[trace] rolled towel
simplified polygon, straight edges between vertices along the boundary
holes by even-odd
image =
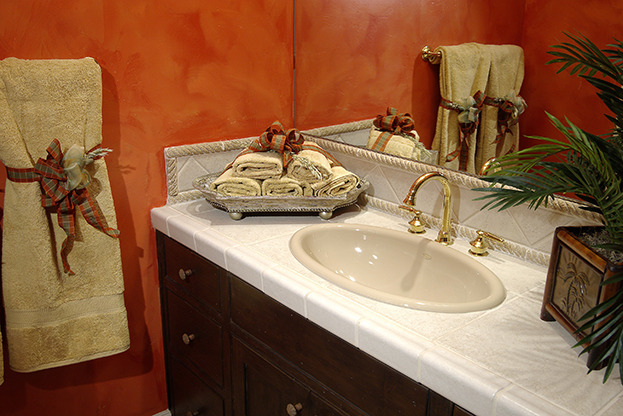
[[[312,184],[312,187],[314,191],[314,195],[320,197],[330,197],[342,195],[354,189],[359,183],[359,177],[341,166],[336,166],[332,168],[332,178],[328,180]]]
[[[287,176],[293,179],[311,184],[326,180],[332,178],[331,161],[325,155],[323,150],[317,144],[307,141],[303,145],[303,150],[300,151],[289,164],[287,168]]]
[[[415,130],[410,131],[414,136],[407,137],[397,134],[393,134],[382,147],[378,149],[380,151],[390,154],[414,160],[428,160],[430,157],[430,153],[419,140],[419,136]],[[377,150],[377,145],[377,141],[383,132],[384,131],[372,126],[366,148]]]
[[[299,181],[287,177],[283,177],[279,179],[267,179],[262,182],[262,195],[267,196],[312,196],[313,192],[308,183]]]
[[[248,178],[234,176],[233,168],[229,168],[210,184],[210,188],[219,194],[226,196],[259,196],[262,194],[261,183],[259,180]]]
[[[283,156],[273,151],[267,151],[265,152],[255,152],[241,153],[234,161],[232,165],[234,176],[262,180],[272,178],[276,179],[281,177],[283,172]]]

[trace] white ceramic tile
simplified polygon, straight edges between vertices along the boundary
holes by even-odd
[[[342,154],[338,152],[332,152],[332,154],[345,168],[361,177],[365,177],[368,172],[376,167],[376,164],[350,155]]]
[[[474,229],[481,229],[490,232],[503,238],[523,245],[527,245],[527,240],[516,223],[512,218],[509,210],[499,212],[495,211],[486,210],[477,212],[462,224]]]
[[[379,167],[375,167],[366,173],[363,177],[373,185],[366,191],[369,195],[394,203],[398,203],[399,199],[390,185],[390,182]]]
[[[369,136],[370,132],[369,128],[364,130],[360,130],[349,132],[341,133],[339,136],[342,142],[353,145],[359,147],[365,147],[367,143]]]
[[[357,346],[356,340],[357,330],[357,322],[362,318],[362,314],[346,307],[343,299],[338,298],[333,294],[318,290],[308,294],[306,301],[307,318],[348,342]]]
[[[216,209],[204,199],[195,200],[183,203],[172,205],[170,207],[179,212],[197,219],[202,219],[206,218],[206,214]]]
[[[600,416],[618,416],[623,415],[623,394],[621,394],[615,399],[610,403],[609,403]]]
[[[277,265],[270,258],[249,250],[243,246],[237,246],[226,250],[225,255],[226,269],[243,280],[261,290],[263,290],[262,281],[262,273],[265,269]]]
[[[240,152],[240,150],[232,150],[223,152],[195,155],[194,154],[193,158],[206,172],[211,173],[222,173],[227,165],[232,162],[233,162]]]
[[[501,308],[484,315],[479,319],[437,340],[441,344],[462,356],[466,357],[485,368],[509,380],[515,384],[536,395],[548,397],[550,401],[565,409],[571,409],[579,415],[592,415],[594,410],[602,407],[621,391],[620,382],[601,384],[602,372],[594,372],[588,375],[584,359],[578,357],[580,350],[570,348],[576,341],[555,322],[548,323],[540,320],[540,303],[520,297]]]
[[[195,233],[207,228],[206,224],[196,220],[193,218],[180,215],[181,216],[172,216],[167,219],[167,225],[169,232],[169,236],[179,242],[195,251],[196,249],[194,238]]]
[[[178,190],[181,192],[195,189],[192,185],[193,180],[198,177],[206,175],[209,172],[198,163],[193,157],[189,157],[185,164],[184,164],[182,168],[178,168]],[[179,164],[179,158],[178,161]]]
[[[214,215],[211,216],[213,229],[241,243],[250,245],[272,239],[281,236],[289,236],[302,227],[312,224],[320,224],[324,222],[318,215],[311,213],[305,215],[269,214],[257,214],[245,216],[239,221],[232,220],[227,213],[219,212],[217,221]]]
[[[410,333],[398,332],[401,330],[390,323],[367,319],[363,319],[359,321],[357,328],[357,337],[358,347],[363,351],[373,356],[388,365],[399,370],[400,372],[416,381],[420,381],[418,378],[418,359],[421,354],[434,344],[414,334]]]
[[[531,290],[545,283],[547,272],[547,267],[527,262],[519,262],[511,256],[497,251],[490,251],[489,255],[485,257],[474,257],[474,259],[485,266],[498,276],[504,285],[507,291],[516,294],[521,294]],[[454,246],[458,248],[462,244],[468,247],[464,240],[457,240]]]
[[[413,330],[420,336],[430,340],[434,340],[456,329],[465,325],[478,317],[482,312],[459,314],[452,314],[421,311],[388,304],[376,301],[359,296],[356,300],[380,316],[392,321],[403,327],[405,332]]]
[[[294,279],[291,272],[289,270],[279,266],[264,269],[262,274],[263,284],[263,290],[265,293],[294,311],[305,317],[307,316],[306,305],[306,296],[315,289],[312,285],[301,279]]]
[[[420,382],[431,389],[459,405],[466,410],[480,416],[489,416],[493,415],[492,411],[494,398],[497,392],[509,385],[508,381],[457,355],[443,348],[437,347],[422,353],[419,363]]]
[[[167,218],[174,216],[179,216],[181,213],[169,207],[165,206],[161,207],[152,209],[150,213],[152,226],[157,230],[162,232],[167,235],[169,235],[169,231],[167,225]]]
[[[397,196],[400,203],[405,199],[413,183],[417,180],[420,175],[416,173],[402,170],[386,166],[380,166],[380,168],[383,172],[385,177],[389,179],[389,185]]]
[[[497,394],[494,400],[494,416],[502,416],[510,414],[518,416],[569,416],[575,414],[567,410],[565,410],[534,394],[514,385],[511,385],[504,389]]]
[[[227,268],[227,264],[225,254],[228,249],[239,245],[239,243],[210,229],[207,229],[196,232],[194,236],[195,244],[197,253],[209,259],[220,267]]]

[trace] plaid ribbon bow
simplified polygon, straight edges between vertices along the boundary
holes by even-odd
[[[298,130],[291,128],[285,132],[282,125],[279,121],[275,121],[261,134],[259,138],[252,142],[249,146],[241,155],[252,152],[259,152],[272,150],[281,154],[283,158],[283,166],[286,167],[292,159],[292,155],[300,152],[304,141],[303,137]]]
[[[387,107],[387,116],[378,115],[373,122],[373,125],[382,132],[376,139],[371,148],[373,150],[380,151],[384,151],[392,136],[397,135],[415,139],[415,135],[411,132],[415,127],[414,121],[409,113],[399,113],[395,108]]]
[[[320,152],[331,161],[333,165],[342,165],[327,152],[314,143],[304,143],[304,136],[296,129],[292,128],[284,132],[282,124],[278,121],[274,121],[269,128],[268,128],[243,151],[237,157],[255,152],[275,151],[281,154],[283,158],[283,166],[285,169],[301,150],[312,150]],[[232,167],[234,162],[232,162],[225,167],[224,172]]]
[[[66,236],[61,249],[61,257],[65,272],[73,275],[75,273],[70,268],[67,259],[70,250],[68,246],[69,240],[75,238],[75,212],[77,207],[90,225],[114,238],[119,238],[119,230],[107,227],[86,187],[79,189],[69,189],[67,176],[62,165],[63,157],[59,141],[55,138],[46,150],[48,154],[46,159],[39,158],[34,168],[7,168],[7,176],[9,180],[20,183],[33,182],[40,182],[42,191],[41,198],[41,205],[45,208],[56,208],[58,225],[65,231]],[[101,158],[102,153],[91,158],[95,160]]]
[[[450,153],[446,156],[446,162],[452,162],[459,156],[459,170],[467,170],[467,165],[469,144],[468,137],[476,131],[480,120],[479,115],[486,100],[486,95],[478,90],[473,97],[469,97],[462,103],[458,104],[442,98],[440,105],[441,107],[459,112],[458,118],[460,134],[459,138],[459,142],[455,150]]]
[[[526,102],[521,96],[517,96],[514,92],[512,92],[503,98],[486,97],[485,104],[496,107],[498,108],[497,121],[497,133],[496,138],[493,143],[499,143],[505,138],[507,133],[513,134],[511,127],[518,123],[518,118],[525,110],[527,106]],[[511,153],[515,151],[515,144],[513,140],[512,146],[507,153]]]

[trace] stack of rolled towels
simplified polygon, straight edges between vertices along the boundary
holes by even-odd
[[[210,186],[212,190],[221,195],[228,196],[274,196],[313,197],[333,197],[345,194],[357,187],[360,181],[359,177],[345,168],[318,145],[311,141],[304,141],[299,152],[286,158],[275,150],[261,151],[243,151]]]

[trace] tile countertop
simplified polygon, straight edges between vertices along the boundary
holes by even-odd
[[[337,287],[308,270],[293,257],[288,247],[291,234],[308,225],[326,223],[315,215],[266,215],[248,216],[234,222],[227,213],[214,208],[203,199],[153,209],[151,215],[153,227],[236,275],[285,305],[390,366],[433,390],[478,416],[568,415],[581,416],[617,416],[623,414],[623,388],[614,375],[606,385],[602,384],[603,371],[587,374],[584,356],[578,357],[580,350],[570,348],[576,342],[558,323],[539,320],[546,273],[546,268],[497,252],[477,260],[497,274],[507,289],[507,297],[503,304],[489,311],[461,314],[448,314],[417,311],[368,299]],[[328,222],[365,224],[406,231],[406,220],[381,211],[366,207],[353,206],[336,212]],[[467,241],[457,239],[451,247],[466,253],[469,246]],[[424,235],[433,238],[436,233],[430,230]]]

